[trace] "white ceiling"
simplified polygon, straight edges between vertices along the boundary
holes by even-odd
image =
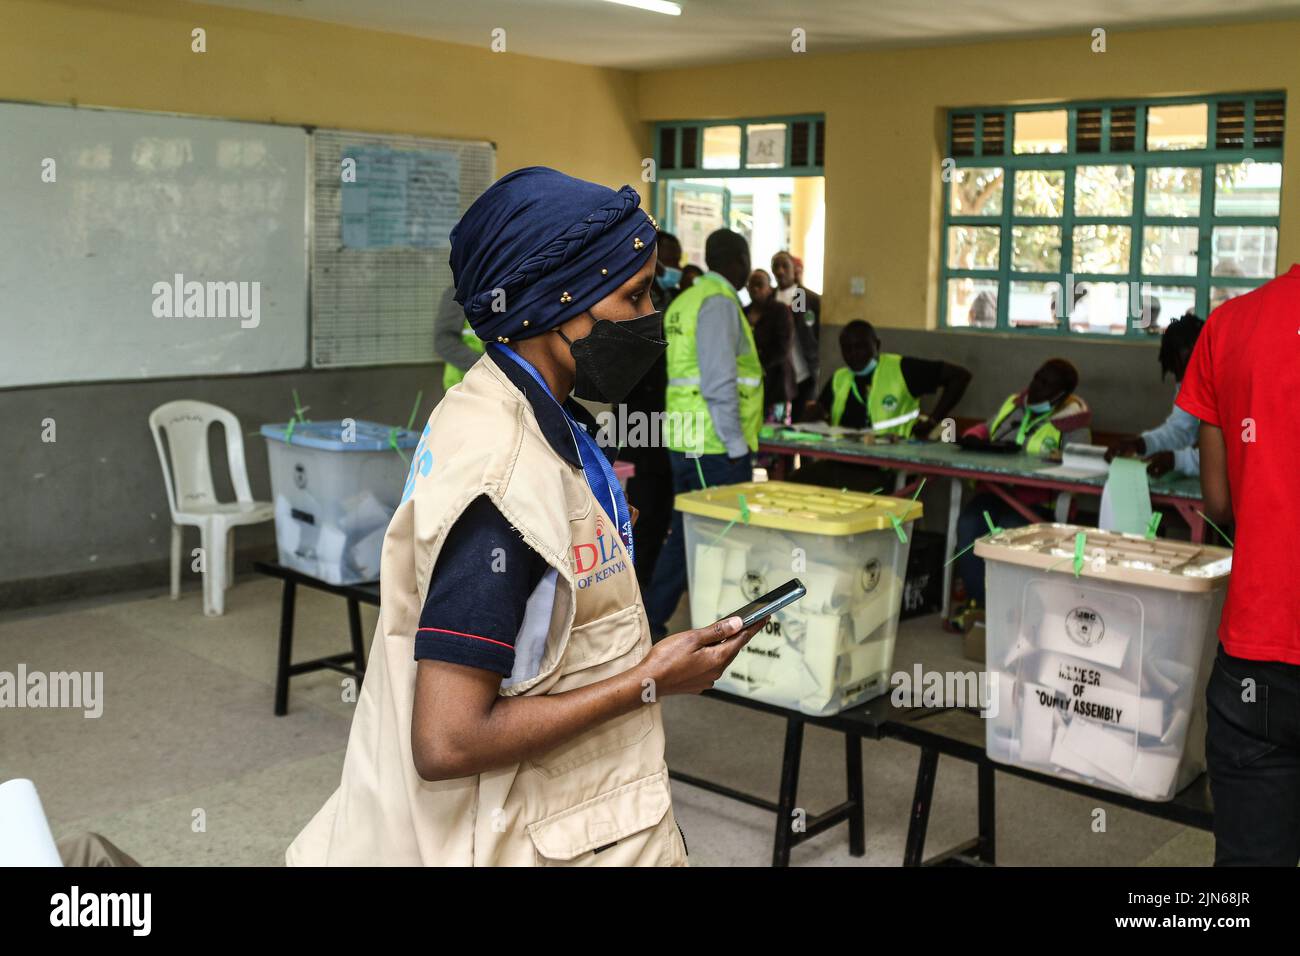
[[[682,16],[665,16],[598,0],[200,0],[212,4],[487,47],[494,28],[504,28],[508,51],[585,64],[640,69],[770,58],[789,53],[793,28],[806,30],[808,53],[839,51],[876,46],[921,46],[1025,35],[1045,35],[1168,24],[1193,24],[1300,16],[1300,0],[1022,0],[679,0]]]

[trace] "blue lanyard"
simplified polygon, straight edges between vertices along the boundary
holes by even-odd
[[[594,497],[609,517],[614,518],[629,559],[634,562],[634,545],[630,510],[621,486],[609,462],[595,441],[562,405],[555,401],[565,417],[575,441],[585,478]],[[545,381],[531,364],[512,350],[495,343],[489,343],[489,347],[507,356],[531,376],[554,402],[554,397]]]

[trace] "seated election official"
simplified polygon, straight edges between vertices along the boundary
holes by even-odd
[[[834,425],[859,429],[871,428],[876,435],[926,438],[937,423],[943,420],[959,402],[971,380],[971,373],[964,367],[943,361],[921,359],[882,351],[879,336],[870,323],[859,319],[848,323],[840,333],[839,342],[844,365],[836,371],[822,391],[816,406],[817,415]],[[922,414],[919,397],[939,393],[930,415]]]
[[[664,350],[660,318],[649,297],[655,274],[655,225],[629,185],[617,191],[538,166],[506,174],[474,202],[451,233],[450,263],[458,302],[487,352],[434,408],[415,451],[408,481],[383,543],[380,617],[351,730],[340,785],[286,851],[290,865],[686,865],[686,846],[671,807],[660,698],[709,689],[764,620],[743,631],[739,617],[674,635],[653,647],[635,573],[634,521],[592,417],[572,397],[617,404]]]
[[[835,371],[821,392],[818,402],[808,402],[801,420],[825,420],[834,426],[872,431],[874,436],[895,440],[924,439],[957,405],[971,381],[971,372],[957,364],[882,352],[880,338],[870,323],[859,319],[851,321],[840,331],[839,343],[844,365]],[[790,475],[789,481],[869,492],[892,486],[897,473],[838,461],[824,460],[808,463]],[[922,413],[920,397],[939,393],[929,416]]]
[[[1025,455],[1041,455],[1073,442],[1089,441],[1091,413],[1085,401],[1075,394],[1080,378],[1072,363],[1056,357],[1045,362],[1035,373],[1026,389],[1008,396],[992,418],[967,430],[962,437],[962,446],[976,451],[989,445],[1018,446]],[[1026,526],[1030,521],[1001,497],[987,492],[977,495],[965,504],[959,515],[956,570],[965,588],[969,606],[955,616],[955,629],[965,630],[970,622],[969,611],[983,608],[985,595],[984,561],[969,546],[977,539],[989,533],[984,512],[997,527],[1010,528]],[[1023,505],[1039,514],[1042,521],[1053,521],[1051,493],[1043,489],[1019,488],[1012,492]]]

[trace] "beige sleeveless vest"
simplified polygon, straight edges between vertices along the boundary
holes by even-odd
[[[502,695],[557,694],[619,674],[643,660],[652,644],[634,570],[612,521],[595,501],[581,471],[556,455],[539,428],[528,400],[490,358],[484,357],[432,412],[413,466],[414,487],[389,524],[382,550],[380,616],[351,730],[340,785],[286,851],[289,865],[686,865],[685,849],[672,812],[659,703],[645,703],[633,712],[601,724],[530,761],[455,780],[424,782],[415,770],[410,739],[416,671],[414,640],[433,567],[449,528],[472,500],[486,494],[529,544],[557,573],[554,607],[538,674],[502,689]]]

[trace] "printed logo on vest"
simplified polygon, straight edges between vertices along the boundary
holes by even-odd
[[[595,541],[573,544],[573,561],[577,587],[583,589],[628,569],[621,540],[618,534],[607,526],[607,520],[599,514],[596,519]]]
[[[1066,615],[1065,626],[1068,637],[1077,644],[1084,647],[1093,647],[1103,639],[1105,631],[1104,619],[1094,609],[1086,607],[1075,607]]]
[[[431,426],[427,423],[424,428],[412,459],[399,505],[405,503],[414,492],[417,476],[428,477],[434,463],[432,453],[428,449],[429,438],[431,433]]]
[[[882,402],[885,409],[892,411],[898,406],[899,401],[897,397],[891,394],[888,394],[883,397]]]

